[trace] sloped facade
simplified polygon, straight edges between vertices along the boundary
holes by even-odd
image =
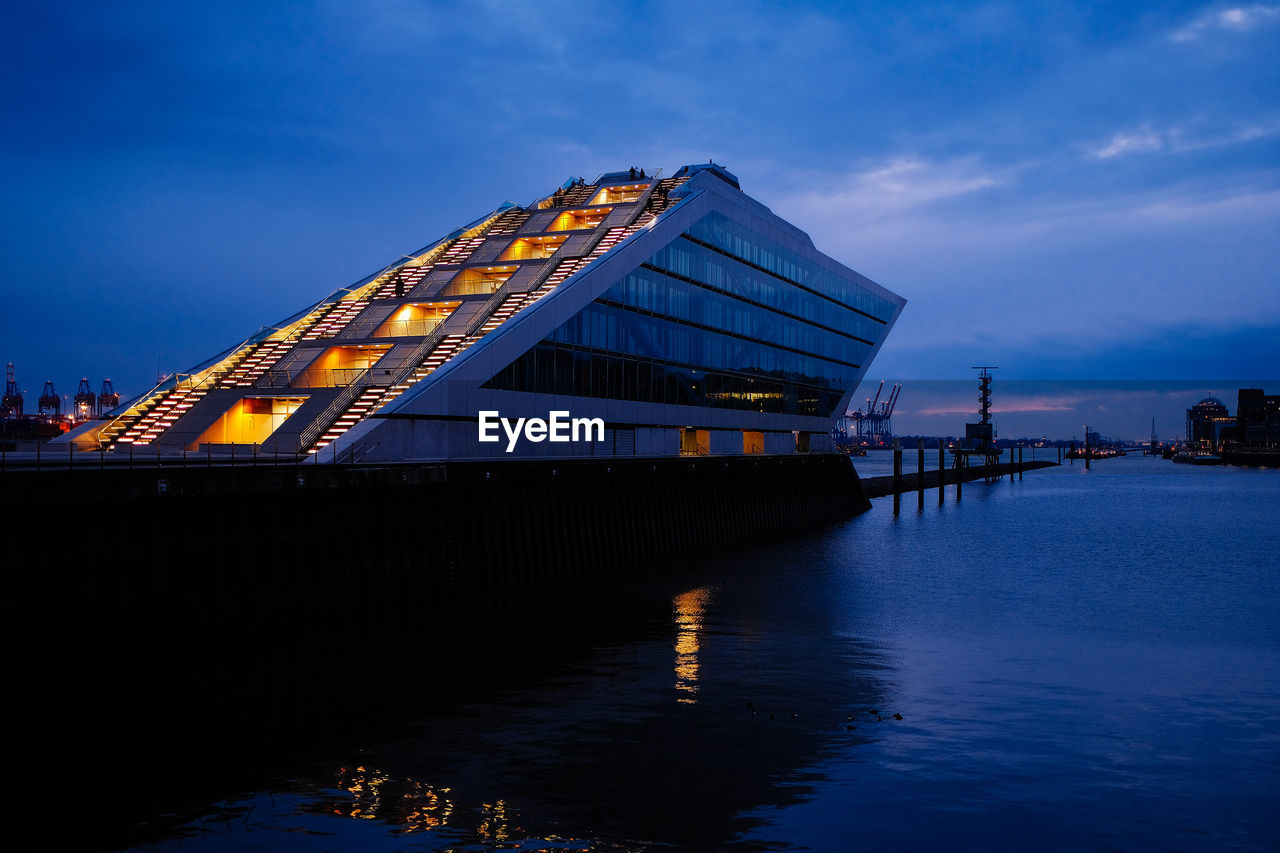
[[[655,456],[810,452],[830,450],[829,432],[904,306],[904,300],[819,252],[805,234],[741,192],[734,176],[716,165],[684,167],[669,179],[628,172],[607,173],[591,182],[571,181],[526,208],[509,204],[294,316],[138,398],[78,441],[117,453],[131,446],[162,454],[189,451],[294,456],[316,464],[489,458]],[[553,442],[530,430],[513,438],[493,424],[498,440],[481,441],[481,418],[553,420],[556,412],[585,424],[577,440]]]

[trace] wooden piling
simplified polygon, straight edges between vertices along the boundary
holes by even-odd
[[[899,514],[900,510],[902,487],[902,453],[901,440],[895,438],[893,448],[893,475],[894,481],[893,486],[894,508],[894,515]]]
[[[918,510],[922,511],[924,507],[924,444],[923,439],[917,439],[918,460],[917,475]]]
[[[946,468],[945,461],[945,452],[943,439],[939,438],[938,449],[938,505],[944,504],[945,488],[945,472]]]

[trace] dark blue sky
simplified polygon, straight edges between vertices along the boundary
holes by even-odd
[[[713,157],[738,174],[746,191],[810,233],[820,248],[910,300],[870,376],[917,379],[968,378],[970,364],[1000,364],[1002,379],[1187,379],[1276,375],[1280,354],[1280,4],[1063,4],[540,3],[438,4],[406,2],[27,4],[9,9],[3,39],[4,308],[0,316],[0,362],[14,360],[21,384],[34,394],[47,377],[69,394],[82,374],[135,394],[163,371],[182,370],[509,199],[524,204],[570,177],[635,165],[670,170]]]

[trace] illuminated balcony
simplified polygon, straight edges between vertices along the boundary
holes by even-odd
[[[591,205],[628,203],[638,200],[649,187],[648,182],[633,184],[609,186],[599,190],[589,203]]]
[[[391,345],[348,345],[329,347],[304,370],[293,377],[290,386],[295,388],[338,387],[349,385],[391,349]]]
[[[517,239],[504,251],[498,260],[524,260],[549,258],[566,240],[567,236],[550,236],[548,237],[532,237]]]
[[[442,295],[449,296],[457,296],[493,293],[505,283],[516,270],[517,266],[491,266],[489,267],[474,267],[462,270],[448,283]]]
[[[260,444],[272,435],[307,400],[306,396],[292,397],[247,397],[238,401],[196,440],[196,446],[203,443],[216,444]]]
[[[433,331],[460,303],[455,302],[445,303],[422,303],[406,304],[396,311],[374,331],[372,337],[422,337]]]
[[[612,212],[613,208],[598,208],[589,210],[573,210],[567,211],[557,216],[547,231],[552,232],[593,229],[600,225],[608,215]]]

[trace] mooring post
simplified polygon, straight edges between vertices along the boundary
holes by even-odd
[[[938,444],[938,480],[937,484],[939,505],[944,504],[945,474],[945,452],[943,439],[939,437]]]
[[[1023,451],[1021,447],[1018,448],[1018,479],[1021,481],[1023,477]],[[1034,458],[1034,448],[1033,450],[1033,460]]]
[[[960,502],[962,495],[962,486],[965,474],[964,469],[966,467],[966,456],[962,453],[958,453],[955,460],[956,478],[956,500]]]
[[[917,472],[918,510],[923,510],[924,504],[924,443],[922,438],[917,439],[918,461]]]
[[[894,514],[896,515],[900,512],[900,507],[902,487],[902,455],[901,440],[895,437],[893,448],[893,484],[894,506]]]
[[[1091,467],[1089,433],[1087,425],[1085,428],[1084,453],[1084,457],[1086,470],[1089,470]]]
[[[1012,483],[1014,479],[1015,464],[1014,463],[1014,449],[1011,445],[1009,454],[1010,462],[1010,482]]]

